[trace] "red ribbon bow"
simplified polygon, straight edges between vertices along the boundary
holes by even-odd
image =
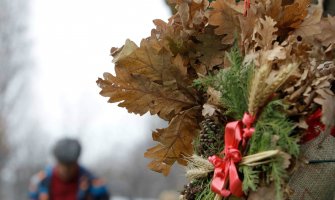
[[[242,157],[241,153],[238,148],[241,141],[245,144],[245,141],[251,137],[255,129],[251,127],[255,119],[254,117],[246,113],[245,113],[242,120],[228,123],[225,128],[225,146],[224,151],[220,154],[224,154],[224,158],[215,155],[208,158],[208,159],[214,166],[214,175],[211,183],[211,187],[212,191],[224,197],[228,197],[232,194],[240,198],[243,194],[242,187],[242,183],[238,175],[236,164],[241,161]],[[247,127],[243,129],[243,123]],[[229,189],[227,189],[228,183],[229,181]]]
[[[252,127],[252,123],[253,124],[255,120],[255,117],[249,114],[245,113],[242,120],[243,124],[246,126],[243,130],[243,136],[242,147],[245,148],[246,142],[250,137],[251,139],[251,137],[255,131],[255,129],[256,128]]]

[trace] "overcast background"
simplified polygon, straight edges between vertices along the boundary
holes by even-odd
[[[98,154],[121,149],[125,151],[131,147],[133,143],[143,138],[150,138],[150,129],[148,125],[149,116],[141,117],[127,113],[126,109],[119,108],[114,104],[106,104],[107,99],[99,95],[99,89],[95,82],[106,71],[112,72],[114,68],[109,55],[111,47],[121,47],[128,37],[138,44],[143,37],[148,37],[153,26],[152,20],[157,18],[167,20],[170,15],[168,8],[163,0],[125,0],[34,0],[31,6],[31,30],[33,45],[33,57],[36,65],[33,81],[34,100],[33,105],[43,128],[50,137],[57,138],[65,135],[76,136],[80,133],[85,147],[91,151],[86,152],[83,157],[84,162],[93,161]]]
[[[95,82],[106,71],[113,72],[110,54],[111,47],[122,47],[127,37],[139,44],[142,38],[148,37],[153,26],[152,20],[158,18],[166,21],[171,14],[164,0],[51,0],[0,0],[0,173],[0,199],[20,200],[25,199],[30,176],[48,164],[54,163],[49,151],[58,139],[65,136],[78,138],[82,142],[84,149],[81,161],[96,173],[106,178],[114,195],[132,199],[139,197],[148,198],[158,198],[161,192],[165,190],[179,191],[184,183],[182,170],[175,168],[168,179],[145,168],[149,161],[142,156],[145,150],[153,145],[151,141],[151,131],[166,126],[165,122],[148,115],[142,117],[128,113],[126,109],[118,108],[116,104],[107,104],[108,99],[99,95],[100,90]]]

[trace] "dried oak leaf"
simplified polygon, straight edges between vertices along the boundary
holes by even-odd
[[[298,29],[296,29],[294,34],[303,37],[303,38],[316,35],[321,33],[320,24],[321,19],[323,11],[323,8],[322,1],[319,1],[317,5],[314,5],[314,4],[310,6],[309,11],[307,16],[301,24]]]
[[[268,72],[274,65],[281,66],[285,66],[296,61],[294,60],[294,56],[291,56],[292,44],[294,43],[284,42],[280,44],[276,41],[277,37],[276,33],[277,33],[278,28],[276,28],[276,21],[269,16],[265,16],[265,19],[259,18],[256,22],[253,32],[252,36],[247,43],[252,45],[248,47],[251,49],[246,49],[247,54],[244,59],[244,63],[254,63],[256,67],[261,67],[259,66],[265,65],[269,66]]]
[[[297,29],[303,22],[308,13],[308,8],[310,4],[310,0],[295,0],[292,4],[284,6],[282,13],[281,18],[278,22],[278,26],[281,27],[288,27],[293,29]]]
[[[312,106],[314,102],[320,105],[325,105],[324,102],[328,93],[331,94],[333,93],[330,91],[331,86],[331,82],[334,81],[335,71],[335,67],[332,61],[328,61],[323,63],[321,63],[317,68],[315,64],[311,63],[305,67],[301,74],[296,75],[300,78],[291,86],[286,88],[285,92],[286,94],[285,100],[289,102],[293,106],[292,110],[292,114],[297,113],[303,113],[309,110]],[[305,127],[307,126],[304,123],[299,124]],[[330,109],[323,107],[328,110]]]
[[[142,41],[140,47],[136,47],[132,42],[128,41],[122,49],[118,52],[114,52],[115,70],[116,76],[109,73],[104,73],[104,79],[99,78],[97,84],[102,88],[101,95],[109,98],[110,103],[120,102],[118,105],[125,108],[130,112],[142,115],[148,112],[155,114],[166,120],[170,120],[177,114],[183,110],[191,108],[197,105],[192,88],[187,87],[192,80],[187,80],[185,72],[187,71],[180,61],[180,58],[171,56],[171,53],[161,46],[156,39],[147,39]]]
[[[327,47],[335,44],[335,16],[328,16],[328,18],[326,18],[322,19],[320,26],[321,26],[321,34],[318,35],[317,38],[321,42],[323,46]]]
[[[243,46],[245,50],[250,48],[250,42],[249,38],[252,38],[253,30],[254,30],[254,26],[259,18],[259,17],[257,14],[257,8],[253,6],[248,10],[248,15],[247,17],[243,16],[239,16],[238,18],[239,20],[241,31],[240,35],[241,39],[242,46]]]
[[[130,55],[134,50],[138,48],[136,44],[132,41],[128,39],[127,39],[124,46],[120,48],[115,48],[114,46],[111,50],[111,54],[113,57],[113,61],[114,63]]]
[[[254,11],[251,8],[251,13],[255,13],[259,18],[264,18],[265,16],[269,16],[278,22],[277,27],[279,28],[277,34],[281,39],[285,39],[289,34],[291,32],[299,27],[304,20],[308,13],[308,7],[311,1],[307,0],[262,0],[260,1],[256,1],[253,3]]]
[[[182,112],[175,116],[170,122],[168,127],[164,129],[159,129],[153,132],[153,140],[160,143],[146,151],[145,157],[153,159],[148,166],[151,170],[168,175],[169,172],[172,165],[177,161],[179,164],[186,165],[187,163],[184,158],[193,155],[193,147],[192,143],[194,138],[198,133],[199,128],[199,124],[197,118],[202,107],[194,107],[190,109]]]
[[[271,29],[271,30],[276,29],[275,32],[270,33],[272,34],[276,33],[278,30],[275,26],[280,19],[282,10],[283,10],[282,4],[282,0],[271,1],[273,0],[261,0],[263,1],[258,1],[252,2],[252,6],[248,11],[248,15],[247,17],[243,16],[239,16],[240,23],[241,29],[241,38],[244,48],[246,49],[251,48],[249,47],[254,45],[250,42],[249,38],[252,38],[256,24],[259,23],[260,19],[270,18],[275,23]],[[265,32],[267,31],[266,27],[265,29],[264,28]]]
[[[186,53],[189,49],[187,47],[187,43],[189,35],[184,33],[183,30],[183,26],[179,23],[178,23],[173,20],[171,20],[167,23],[162,20],[158,19],[157,19],[153,21],[156,27],[157,28],[153,29],[151,34],[164,42],[165,48],[170,50],[173,54],[173,55],[182,54]]]
[[[253,34],[252,41],[253,39],[256,43],[256,46],[254,47],[259,47],[265,50],[267,50],[271,49],[273,45],[273,40],[274,42],[277,38],[277,35],[274,33],[276,33],[278,29],[275,26],[277,22],[275,21],[270,17],[266,16],[265,19],[259,18],[259,23],[256,23]]]
[[[263,1],[263,6],[264,12],[259,11],[260,13],[264,13],[277,21],[281,15],[282,9],[283,11],[283,6],[287,5],[288,3],[285,2],[285,0],[265,0],[267,1]]]
[[[217,27],[215,30],[215,34],[219,35],[223,35],[224,37],[222,41],[223,44],[232,44],[234,41],[236,34],[240,33],[240,26],[238,16],[243,14],[243,6],[242,2],[238,3],[235,2],[235,0],[215,0],[211,5],[212,10],[210,11],[209,16],[209,24]]]
[[[176,4],[177,14],[178,15],[179,15],[184,28],[188,29],[193,28],[198,25],[205,24],[207,20],[206,19],[206,13],[205,11],[209,4],[208,0],[174,0],[169,3]]]
[[[207,103],[203,105],[202,114],[204,117],[209,116],[213,116],[216,111],[218,108],[215,106]]]
[[[224,63],[225,55],[225,54],[227,47],[221,44],[221,39],[223,39],[219,36],[215,35],[212,27],[207,27],[204,32],[199,34],[195,36],[194,46],[193,50],[195,51],[190,55],[191,60],[191,64],[195,69],[198,74],[206,75],[208,71],[212,71],[213,67],[222,65]]]

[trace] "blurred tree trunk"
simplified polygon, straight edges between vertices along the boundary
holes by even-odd
[[[0,172],[3,167],[5,163],[6,158],[8,153],[5,141],[5,128],[4,121],[0,116]]]
[[[26,101],[22,94],[27,81],[24,77],[26,66],[29,65],[29,48],[27,36],[27,25],[28,23],[27,18],[29,1],[23,0],[0,0],[0,173],[2,169],[8,162],[10,150],[10,146],[8,143],[9,133],[14,121],[19,122],[16,126],[20,127],[21,124],[20,119],[20,114],[24,111],[16,111],[18,102]],[[5,185],[4,182],[0,182],[0,199],[18,199],[7,196],[2,195],[9,192],[4,189]],[[15,112],[19,114],[12,114]]]

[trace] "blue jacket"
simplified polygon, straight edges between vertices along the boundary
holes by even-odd
[[[100,179],[96,177],[86,169],[80,166],[79,175],[80,179],[79,180],[79,187],[77,196],[77,200],[109,200],[109,194],[106,186],[104,182]],[[50,200],[49,195],[50,185],[53,171],[54,167],[47,167],[45,170],[41,171],[32,177],[29,189],[29,200]]]

